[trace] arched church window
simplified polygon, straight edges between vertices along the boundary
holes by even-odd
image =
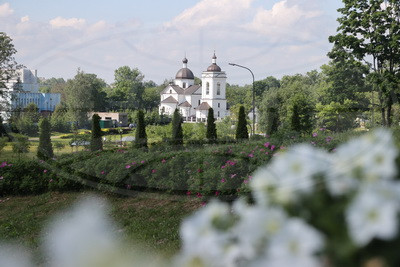
[[[172,90],[170,90],[169,93],[172,94]]]
[[[186,82],[183,82],[183,88],[186,88]]]
[[[210,95],[209,94],[210,85],[208,81],[206,84],[206,95]]]
[[[221,93],[221,85],[218,81],[217,86],[217,95],[220,95]]]

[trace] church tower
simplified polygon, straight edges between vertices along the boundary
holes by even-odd
[[[214,51],[212,59],[212,63],[207,69],[207,70],[202,72],[202,90],[201,103],[207,103],[209,107],[212,107],[214,111],[214,115],[216,119],[224,118],[227,114],[226,88],[226,81],[227,77],[225,72],[218,66],[216,62],[217,58]],[[208,109],[207,110],[203,115],[207,115]],[[205,111],[206,104],[203,104]]]

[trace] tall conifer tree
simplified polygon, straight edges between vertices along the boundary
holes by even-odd
[[[209,141],[213,141],[217,140],[217,132],[215,122],[214,113],[212,108],[209,108],[208,113],[207,124],[207,128],[206,137]]]
[[[98,114],[94,114],[92,117],[92,123],[91,140],[90,145],[91,151],[103,150],[102,136],[102,132],[100,126],[100,117]]]
[[[141,147],[147,147],[147,137],[145,125],[144,114],[142,110],[139,110],[137,114],[137,125],[135,139],[136,146]]]
[[[39,159],[46,160],[54,157],[53,150],[51,140],[51,125],[48,119],[44,118],[40,120],[39,125],[39,145],[37,151],[37,156]]]
[[[239,111],[238,118],[238,122],[236,132],[236,138],[237,140],[244,139],[248,139],[248,134],[246,116],[245,111],[243,106],[240,106]]]
[[[183,136],[182,123],[182,119],[179,113],[178,109],[175,109],[172,120],[172,143],[175,145],[182,145],[183,143]]]

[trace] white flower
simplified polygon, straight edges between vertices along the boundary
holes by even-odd
[[[321,250],[324,243],[322,235],[316,230],[309,225],[301,219],[297,218],[291,218],[286,221],[282,228],[271,240],[268,249],[267,255],[271,258],[291,258],[289,257],[297,258],[308,257],[313,255],[317,252]]]
[[[225,224],[230,217],[230,210],[228,204],[217,201],[213,201],[190,217],[183,221],[180,231],[182,242],[182,251],[180,256],[178,262],[184,262],[195,259],[197,263],[200,260],[199,255],[203,255],[201,258],[217,262],[223,267],[224,257],[232,249],[231,244],[231,235],[225,227]]]
[[[397,200],[381,194],[383,191],[378,189],[377,187],[368,186],[361,189],[346,211],[346,219],[351,237],[356,244],[362,246],[367,244],[374,238],[378,238],[388,240],[396,236],[397,232],[397,214],[399,206]]]
[[[240,258],[244,258],[249,259],[253,258],[263,250],[264,250],[269,239],[278,232],[280,231],[282,226],[287,218],[286,215],[282,209],[276,207],[254,206],[244,205],[239,202],[234,204],[234,212],[240,219],[232,229],[232,232],[236,234],[240,254]]]
[[[396,166],[395,161],[397,154],[397,150],[389,131],[382,129],[378,129],[373,132],[352,140],[338,147],[336,153],[333,154],[331,171],[327,172],[326,180],[327,186],[331,194],[335,196],[342,195],[354,190],[359,186],[361,182],[373,182],[382,179],[392,179],[396,173]]]
[[[265,204],[268,203],[268,198],[272,198],[279,203],[289,203],[297,200],[299,194],[309,194],[313,191],[314,185],[313,176],[319,173],[326,171],[330,163],[328,154],[320,150],[308,145],[303,144],[294,146],[286,152],[274,157],[272,161],[267,167],[259,169],[255,174],[252,180],[251,187],[255,195],[257,202]]]

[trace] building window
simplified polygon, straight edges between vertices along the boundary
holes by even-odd
[[[218,110],[217,115],[218,119],[220,116],[220,112]]]
[[[186,82],[183,82],[183,88],[186,88]]]
[[[209,94],[210,85],[208,81],[206,84],[206,95],[210,95]]]
[[[218,108],[220,108],[220,103],[218,103]]]
[[[217,86],[217,95],[218,95],[222,94],[220,92],[221,85],[218,81]]]
[[[172,94],[172,90],[170,90],[169,93]]]

